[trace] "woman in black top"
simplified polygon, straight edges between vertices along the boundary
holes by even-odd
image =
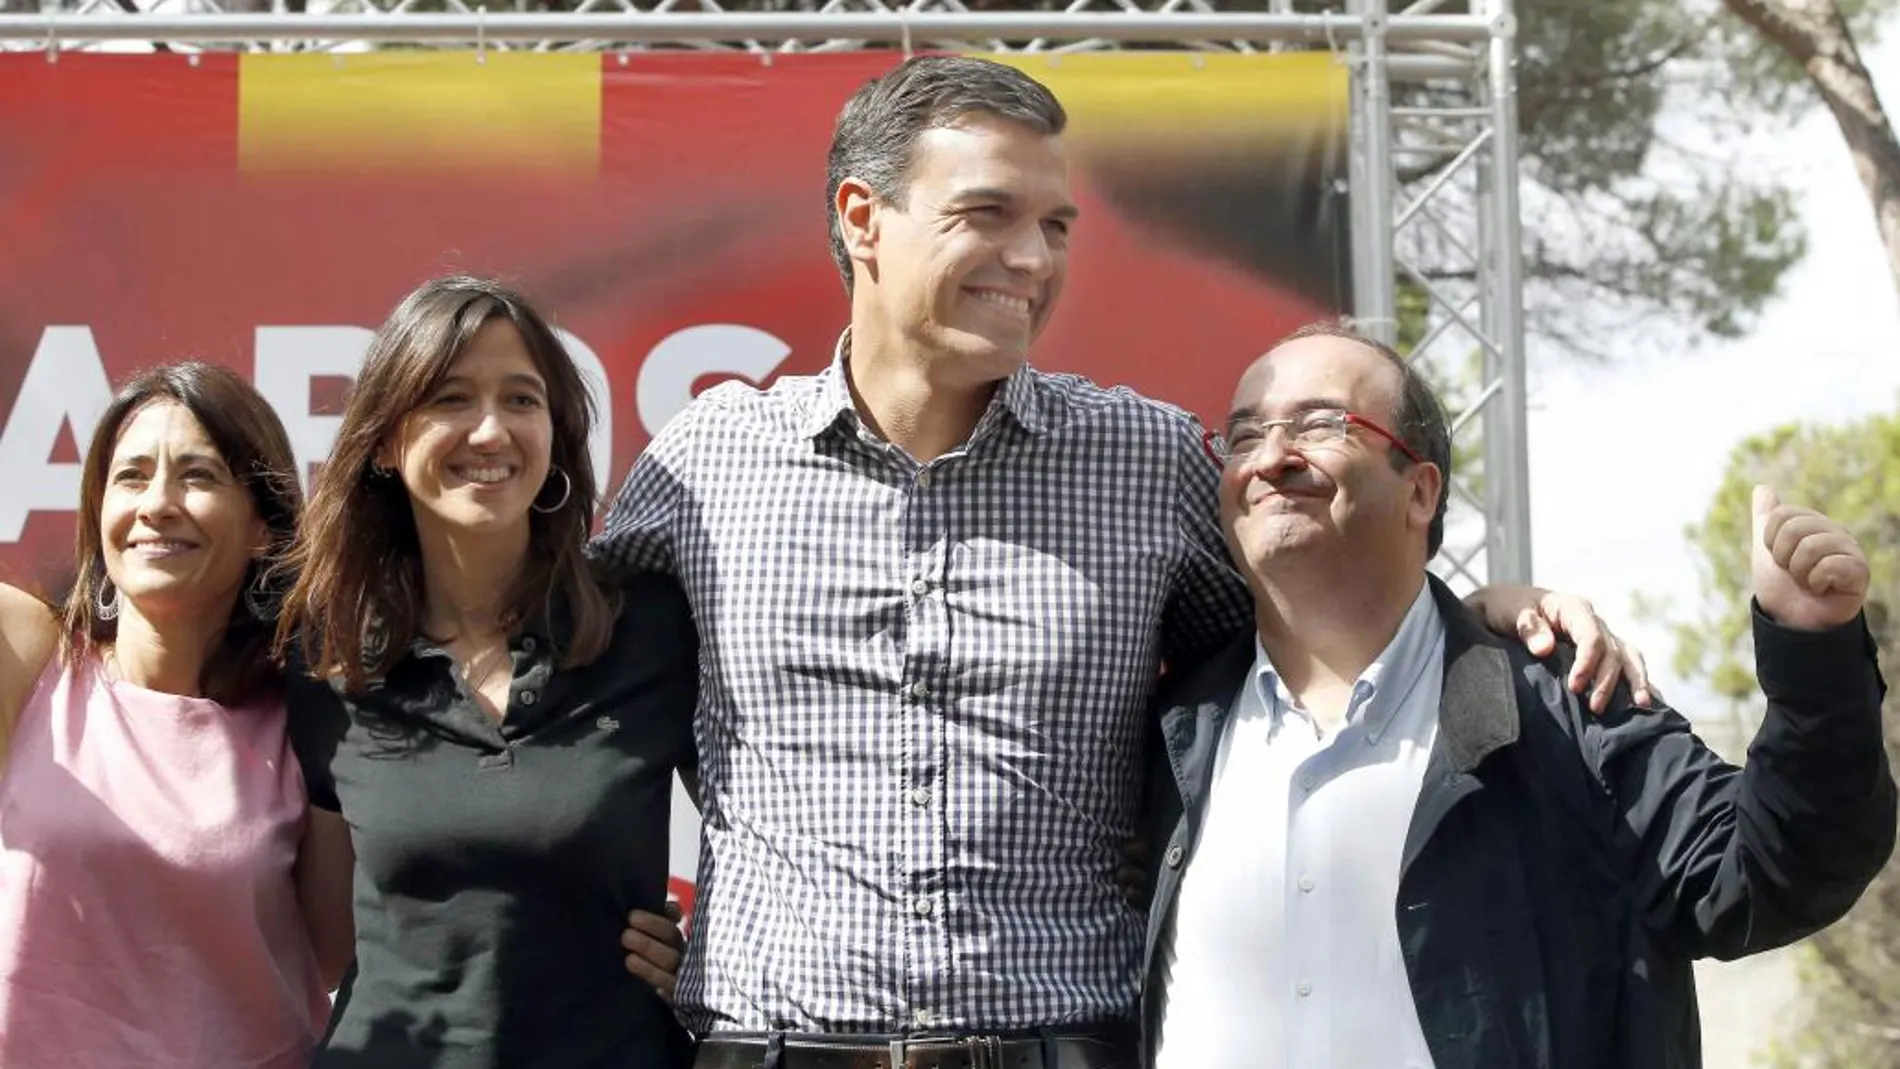
[[[428,283],[406,298],[379,332],[347,407],[334,451],[317,480],[291,560],[298,573],[278,634],[308,676],[290,692],[292,730],[314,805],[341,812],[355,848],[356,960],[316,1066],[451,1069],[657,1069],[682,1063],[689,1047],[666,1004],[623,966],[619,940],[628,909],[663,909],[672,772],[692,763],[697,640],[686,603],[672,579],[643,574],[620,586],[594,574],[583,552],[597,495],[587,447],[592,410],[579,373],[552,330],[517,294],[478,279],[450,278]]]

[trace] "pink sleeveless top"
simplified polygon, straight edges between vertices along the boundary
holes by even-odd
[[[292,869],[305,819],[305,786],[286,740],[284,707],[229,709],[208,700],[165,695],[106,678],[95,659],[73,671],[55,656],[23,708],[0,781],[0,1065],[8,1069],[79,1066],[89,1069],[304,1069],[330,1009],[297,904]]]

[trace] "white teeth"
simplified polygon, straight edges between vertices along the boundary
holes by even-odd
[[[1027,315],[1030,309],[1030,304],[1028,300],[990,291],[976,291],[975,296],[979,299],[989,302],[1023,315]]]
[[[498,483],[508,478],[512,470],[504,466],[495,468],[468,468],[462,470],[462,475],[467,481],[485,484]]]

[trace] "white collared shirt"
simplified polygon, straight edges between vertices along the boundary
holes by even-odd
[[[1293,699],[1262,649],[1224,724],[1201,828],[1159,948],[1163,963],[1156,1069],[1431,1069],[1432,1062],[1418,1021],[1397,939],[1395,914],[1402,850],[1437,730],[1444,655],[1444,624],[1427,585],[1417,597],[1391,643],[1355,683],[1344,722],[1329,735]]]

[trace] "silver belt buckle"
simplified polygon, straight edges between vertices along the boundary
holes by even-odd
[[[1002,1042],[998,1036],[974,1036],[966,1038],[965,1043],[970,1052],[970,1069],[1003,1069]]]

